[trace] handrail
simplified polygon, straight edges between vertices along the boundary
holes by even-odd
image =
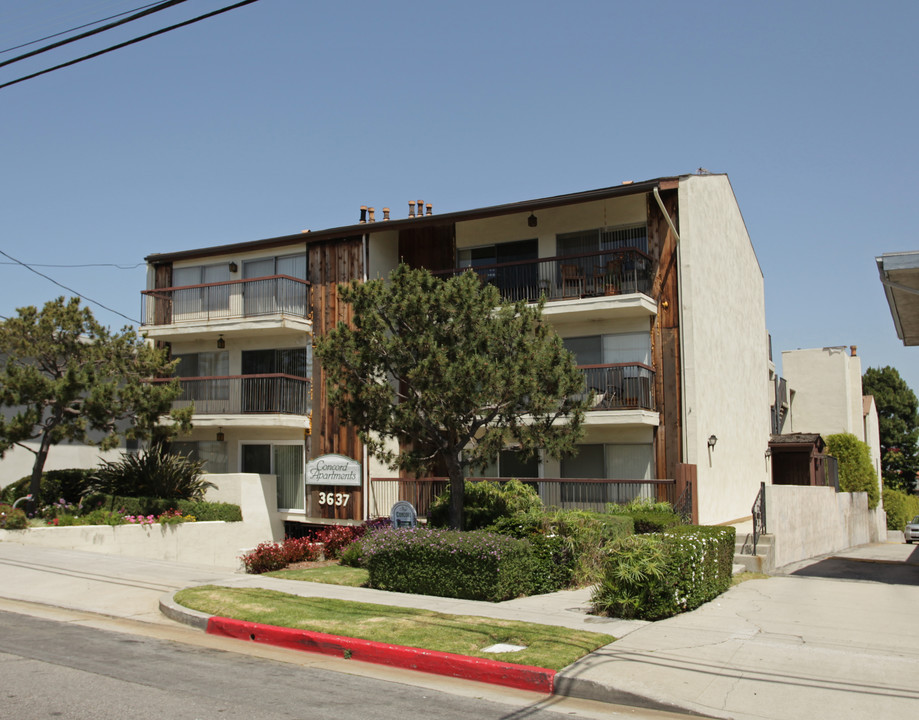
[[[753,542],[752,555],[756,555],[756,550],[759,537],[767,532],[766,517],[766,507],[765,482],[761,482],[761,486],[751,509],[753,520]]]
[[[646,252],[636,247],[623,247],[586,253],[567,255],[559,255],[532,259],[463,267],[458,266],[451,268],[433,271],[432,275],[458,274],[470,270],[474,272],[479,272],[485,270],[509,268],[524,265],[558,261],[567,262],[580,259],[592,258],[612,254],[619,254],[623,255],[633,253],[638,254],[648,261],[652,260],[651,256]]]
[[[286,275],[273,275],[267,276],[241,279],[199,284],[178,286],[173,286],[140,291],[142,295],[151,295],[155,296],[159,293],[163,293],[181,290],[185,290],[214,287],[250,283],[261,281],[281,279],[289,280],[309,286],[311,283],[307,280],[301,279]]]

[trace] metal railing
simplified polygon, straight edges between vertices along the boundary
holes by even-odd
[[[211,377],[177,378],[183,391],[173,402],[174,408],[179,409],[194,404],[195,414],[207,415],[216,414],[274,413],[309,416],[311,411],[310,380],[285,374],[248,375]],[[153,382],[171,382],[174,378],[163,378]]]
[[[304,318],[310,317],[310,284],[306,281],[283,275],[253,279],[147,290],[142,292],[142,325],[167,325],[175,323],[203,322],[218,319],[244,318],[278,314]]]
[[[587,365],[578,367],[585,374],[586,386],[593,399],[592,409],[597,410],[624,409],[641,409],[654,410],[654,370],[649,366],[642,363],[621,363],[617,364]]]
[[[535,488],[546,507],[596,511],[601,512],[605,510],[608,503],[624,504],[636,499],[643,498],[657,502],[669,502],[678,513],[682,513],[681,502],[686,503],[686,497],[677,497],[676,482],[671,479],[653,480],[617,479],[519,478],[521,482]],[[428,517],[431,502],[448,487],[449,479],[441,477],[416,479],[371,478],[371,513],[379,516],[388,515],[395,501],[406,500],[413,504],[419,517]],[[466,478],[470,481],[491,481],[504,482],[510,478]]]
[[[634,248],[555,257],[541,259],[458,268],[435,272],[436,276],[451,277],[470,270],[478,274],[481,281],[496,286],[505,300],[512,301],[524,300],[534,302],[545,296],[548,300],[570,299],[584,297],[638,293],[650,294],[652,262],[649,254]]]
[[[761,482],[761,486],[751,510],[753,519],[753,536],[752,555],[756,555],[756,550],[759,537],[767,532],[765,482]]]

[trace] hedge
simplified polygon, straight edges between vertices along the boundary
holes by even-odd
[[[592,600],[596,612],[614,617],[656,620],[694,609],[716,597],[730,587],[736,530],[732,527],[684,526],[660,534],[636,535],[616,543],[610,550],[603,577],[593,593]]]
[[[532,586],[533,563],[532,548],[529,542],[483,531],[461,532],[423,528],[387,528],[366,536],[361,543],[361,563],[369,569],[369,587],[390,591],[497,602],[530,594]]]
[[[534,488],[515,479],[504,482],[488,481],[465,481],[464,490],[464,529],[469,531],[483,529],[501,518],[518,513],[541,509],[543,504]],[[432,501],[428,514],[429,524],[433,527],[447,527],[449,523],[450,486],[444,492]]]
[[[115,497],[100,494],[89,497],[84,503],[84,507],[91,507],[96,506],[118,510],[123,510],[126,515],[152,515],[156,516],[173,509],[181,511],[183,515],[193,515],[197,521],[214,521],[237,522],[242,520],[241,508],[237,505],[228,503],[175,499],[167,499],[144,497]]]
[[[87,492],[89,487],[89,477],[96,471],[91,469],[62,469],[60,470],[50,470],[43,473],[40,482],[40,502],[45,504],[57,501],[62,498],[68,503],[76,505]],[[26,476],[4,487],[0,493],[0,501],[12,503],[30,493],[31,476]]]
[[[907,523],[919,514],[919,497],[901,491],[889,488],[883,488],[883,505],[886,512],[888,530],[898,530],[902,531]]]

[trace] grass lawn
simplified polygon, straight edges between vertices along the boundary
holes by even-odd
[[[175,597],[176,602],[188,608],[223,617],[264,624],[301,629],[355,638],[560,670],[586,654],[615,640],[611,635],[508,620],[443,614],[430,611],[323,598],[307,598],[259,588],[234,588],[206,585],[180,591]],[[525,646],[525,650],[509,653],[483,653],[481,649],[497,643],[504,643]]]
[[[287,569],[266,573],[267,576],[290,580],[296,580],[357,587],[366,587],[369,579],[369,571],[363,568],[357,568],[335,564],[318,567],[295,569]]]

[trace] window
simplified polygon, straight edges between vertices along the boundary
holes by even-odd
[[[229,286],[223,285],[214,286],[210,285],[231,280],[228,262],[211,265],[204,265],[173,268],[173,286],[180,289],[174,290],[174,312],[176,316],[193,316],[203,313],[227,311],[229,307]]]
[[[538,286],[538,262],[528,262],[538,260],[538,239],[525,240],[471,248],[460,249],[457,254],[457,263],[460,268],[477,268],[499,264],[511,264],[506,267],[491,267],[477,271],[482,281],[495,285],[501,292],[502,296],[509,300],[523,299]]]
[[[312,368],[311,347],[242,351],[242,412],[279,413],[309,415],[310,391],[309,384],[293,378],[310,378]],[[280,375],[293,377],[276,377]]]
[[[277,479],[277,505],[279,510],[305,510],[304,444],[242,444],[241,449],[241,471],[262,474],[274,474]]]
[[[654,472],[653,444],[600,444],[580,445],[578,455],[563,458],[561,462],[561,478],[636,480],[652,479]],[[640,496],[650,495],[648,490],[637,483],[629,484],[606,485],[597,483],[564,483],[561,488],[561,498],[563,502],[581,503],[626,502]]]
[[[307,281],[307,257],[304,253],[245,261],[243,265],[243,277],[250,281],[244,285],[245,315],[271,314],[277,312],[283,312],[301,315],[306,315],[307,291],[303,284],[283,278],[268,280],[258,280],[258,278],[269,278],[280,275]]]
[[[633,248],[640,250],[646,253],[648,249],[646,224],[614,228],[603,228],[567,233],[558,234],[556,239],[557,245],[557,255],[566,256]]]
[[[225,403],[229,398],[230,388],[227,376],[229,372],[229,356],[227,351],[208,351],[199,353],[177,354],[173,357],[179,361],[175,373],[177,377],[182,378],[182,393],[177,401],[189,401],[195,403],[196,413],[202,413],[226,411]]]
[[[534,456],[527,460],[523,460],[522,453],[516,450],[508,449],[500,451],[497,460],[482,470],[470,468],[468,472],[468,477],[507,478],[539,478],[539,456]]]
[[[201,441],[195,442],[188,441],[184,442],[170,442],[170,452],[188,456],[192,459],[204,461],[204,472],[209,473],[228,473],[228,465],[227,446],[226,442],[210,441]]]

